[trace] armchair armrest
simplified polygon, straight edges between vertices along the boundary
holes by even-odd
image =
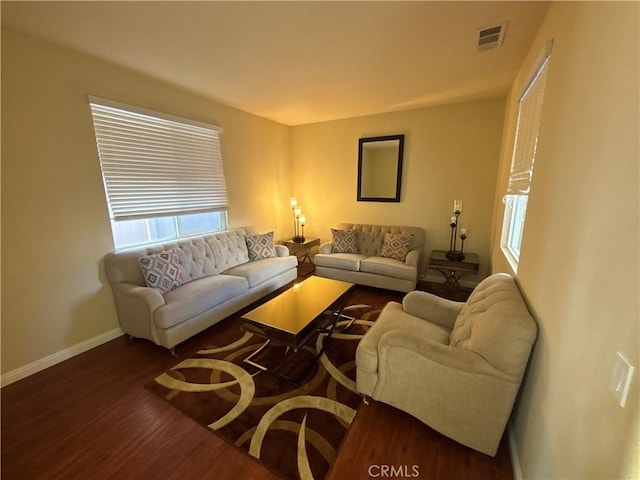
[[[322,254],[328,254],[332,253],[332,242],[325,242],[320,245],[318,254],[319,253]]]
[[[288,247],[284,245],[275,245],[276,255],[279,257],[285,257],[290,255],[290,253]]]
[[[403,299],[402,305],[405,312],[418,317],[432,322],[452,330],[456,319],[465,302],[458,302],[442,298],[427,292],[417,291],[411,291]]]
[[[378,348],[381,359],[385,356],[388,350],[394,348],[400,348],[443,366],[449,371],[453,370],[470,374],[491,376],[502,381],[516,383],[513,379],[494,367],[483,357],[472,351],[439,343],[401,330],[393,330],[386,333],[381,337]]]
[[[500,372],[481,356],[471,351],[434,342],[397,330],[384,334],[379,342],[380,362],[378,378],[372,395],[374,399],[390,404],[414,416],[441,433],[463,444],[491,456],[495,455],[513,406],[521,380]]]

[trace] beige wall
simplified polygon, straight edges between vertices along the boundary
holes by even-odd
[[[290,190],[289,127],[239,111],[105,62],[2,28],[2,372],[7,373],[118,327],[114,306],[104,275],[101,260],[113,247],[87,96],[91,94],[163,112],[218,124],[223,127],[222,150],[230,200],[231,226],[256,225],[262,230],[274,229],[288,233],[288,212],[285,208]]]
[[[330,227],[342,221],[424,226],[428,236],[426,252],[433,248],[447,248],[450,230],[447,225],[454,197],[466,201],[462,221],[471,230],[466,250],[481,253],[483,275],[489,270],[489,228],[504,105],[503,98],[290,128],[222,105],[120,67],[14,31],[3,29],[2,82],[2,282],[4,286],[2,308],[2,374],[10,372],[119,327],[110,292],[100,262],[113,247],[87,99],[90,94],[223,126],[223,155],[230,199],[230,226],[257,225],[261,231],[275,228],[278,239],[292,235],[292,220],[287,198],[296,194],[309,218],[305,233],[328,239]],[[386,133],[406,133],[402,202],[398,204],[356,202],[357,139]],[[291,188],[294,171],[296,187]]]
[[[495,271],[510,271],[498,245],[503,211],[500,201],[506,185],[517,106],[517,96],[546,40],[554,38],[540,129],[538,149],[517,278],[541,329],[514,421],[515,437],[524,479],[569,478],[638,478],[638,446],[639,288],[639,58],[639,3],[553,2],[508,101],[505,141],[496,196],[496,217],[492,257]],[[621,408],[607,390],[616,352],[621,351],[637,368],[626,408]]]
[[[462,224],[468,226],[469,234],[464,250],[480,253],[482,275],[489,272],[490,230],[504,111],[504,98],[480,101],[469,102],[293,127],[291,135],[294,192],[308,217],[305,234],[330,241],[330,228],[341,222],[420,226],[425,229],[427,237],[423,265],[430,249],[448,249],[451,230],[449,225],[454,199],[463,199]],[[358,147],[358,138],[405,133],[401,203],[356,202],[356,192]],[[429,271],[429,275],[437,279],[438,272]]]

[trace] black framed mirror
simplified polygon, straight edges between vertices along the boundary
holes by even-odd
[[[359,140],[357,194],[357,201],[386,202],[400,202],[403,155],[404,135],[395,135],[361,138]]]

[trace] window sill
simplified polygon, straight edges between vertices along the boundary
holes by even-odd
[[[512,272],[514,276],[517,274],[519,258],[518,260],[513,253],[506,247],[505,246],[501,246],[501,248],[502,252],[509,264],[513,272]]]

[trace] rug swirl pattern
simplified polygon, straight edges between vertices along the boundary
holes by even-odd
[[[239,317],[230,318],[210,329],[211,343],[190,358],[184,359],[168,371],[156,377],[148,389],[164,398],[182,412],[255,458],[284,479],[320,480],[325,477],[334,461],[340,445],[356,413],[360,400],[355,384],[355,353],[358,342],[377,317],[379,311],[360,305],[347,308],[347,314],[358,319],[346,331],[333,334],[322,355],[305,382],[295,387],[243,362],[264,340],[241,330]],[[298,355],[313,357],[322,346],[326,334],[320,334],[310,341]],[[338,329],[346,325],[346,320],[337,324]]]

